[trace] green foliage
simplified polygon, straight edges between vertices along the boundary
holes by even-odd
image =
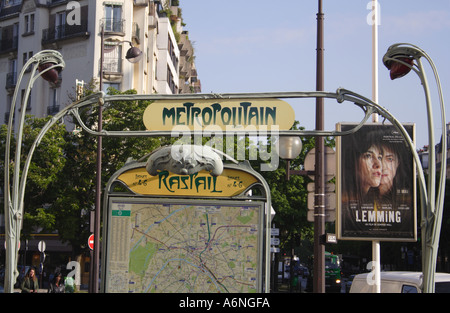
[[[84,132],[66,132],[65,136],[67,144],[65,148],[66,155],[71,157],[66,160],[66,165],[60,174],[60,180],[57,184],[61,196],[52,204],[51,209],[56,218],[56,228],[62,239],[71,243],[73,247],[83,248],[86,244],[86,239],[89,234],[89,211],[94,209],[96,185],[97,155],[97,139]],[[111,175],[123,166],[129,158],[138,159],[162,145],[167,144],[170,140],[156,138],[136,137],[104,137],[102,141],[102,185],[105,186]],[[116,101],[112,103],[105,103],[102,115],[103,119],[102,129],[109,131],[140,130],[145,129],[142,119],[143,112],[150,102],[146,101],[130,101]],[[79,112],[88,127],[96,128],[98,120],[98,109]],[[108,93],[113,95],[124,94],[137,94],[133,89],[122,93],[110,88]]]
[[[273,222],[280,231],[280,248],[289,250],[294,242],[295,238],[299,237],[306,240],[311,240],[313,236],[313,225],[307,221],[306,217],[307,213],[307,183],[311,182],[310,177],[295,175],[291,175],[288,182],[286,178],[286,171],[287,161],[280,159],[278,168],[274,171],[261,172],[271,189],[272,203],[273,208],[276,212]],[[310,137],[301,138],[303,146],[301,154],[294,160],[290,161],[290,169],[295,170],[303,169],[304,160],[308,151],[314,147],[314,138]],[[291,129],[294,130],[305,129],[300,127],[298,122],[296,121]]]
[[[54,230],[55,220],[54,216],[46,209],[56,197],[56,190],[52,187],[54,182],[59,179],[59,174],[65,165],[64,147],[66,143],[63,137],[65,130],[65,125],[58,124],[49,130],[47,134],[36,148],[28,171],[26,191],[24,197],[24,207],[25,209],[22,236],[27,238],[34,229],[44,229],[50,231]],[[22,171],[28,152],[41,128],[46,124],[49,118],[35,118],[26,116],[23,132],[23,136],[20,172]],[[4,157],[7,129],[7,125],[2,125],[0,130],[1,160],[1,175],[4,176]],[[16,149],[14,136],[13,134],[11,145],[11,155],[13,158]],[[10,171],[11,177],[15,167],[14,160],[10,165]]]

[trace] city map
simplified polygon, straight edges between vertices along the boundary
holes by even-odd
[[[121,201],[112,201],[110,207],[110,219],[106,273],[106,292],[175,293],[231,292],[238,293],[259,292],[261,283],[262,233],[263,212],[261,204],[249,202],[222,202],[218,205],[208,202],[191,203],[171,202],[133,201],[129,199]]]

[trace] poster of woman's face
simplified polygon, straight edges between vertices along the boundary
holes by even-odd
[[[340,137],[337,141],[337,151],[339,167],[337,181],[340,187],[338,209],[338,232],[341,239],[399,241],[414,241],[416,237],[415,171],[412,152],[400,131],[394,125],[374,124],[366,124],[355,133]],[[346,131],[354,128],[357,124],[338,124],[338,130]],[[403,125],[410,137],[414,140],[414,124]]]

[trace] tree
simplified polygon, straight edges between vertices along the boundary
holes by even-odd
[[[55,224],[54,216],[51,215],[47,209],[50,204],[58,197],[56,190],[52,187],[55,181],[59,180],[59,174],[65,165],[64,147],[66,143],[64,138],[65,128],[63,124],[57,124],[51,128],[41,142],[36,148],[28,171],[26,189],[24,196],[24,208],[22,237],[27,239],[32,232],[41,229],[48,231],[53,231]],[[21,172],[30,148],[40,130],[47,122],[50,118],[34,118],[30,116],[26,116],[23,133],[23,137],[21,159]],[[2,176],[4,174],[4,157],[7,129],[7,125],[2,125],[0,133],[1,165]],[[14,134],[11,146],[11,156],[14,158],[15,145]],[[10,170],[11,176],[13,172],[15,164],[12,161]]]
[[[63,241],[69,241],[74,249],[76,254],[86,247],[86,239],[89,235],[89,212],[94,209],[96,186],[97,145],[96,138],[84,132],[66,132],[66,143],[65,152],[68,158],[59,178],[55,185],[61,197],[57,198],[49,209],[55,217],[55,227]],[[160,146],[170,142],[170,140],[159,138],[135,137],[104,137],[102,147],[102,189],[104,188],[109,178],[126,163],[128,158],[138,159]],[[116,101],[112,103],[105,103],[103,114],[103,129],[108,131],[131,130],[141,130],[145,129],[142,119],[145,108],[149,105],[150,101],[138,101],[128,100],[126,101]],[[87,127],[95,128],[98,120],[98,109],[86,109],[80,114]],[[107,93],[112,94],[137,94],[133,89],[123,93],[111,88]]]

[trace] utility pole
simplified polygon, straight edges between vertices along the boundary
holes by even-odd
[[[325,293],[325,247],[321,239],[325,233],[325,191],[324,148],[324,138],[321,136],[316,136],[315,147],[316,151],[315,156],[315,189],[314,222],[314,271],[313,269],[314,280],[313,289],[315,293]],[[319,0],[318,6],[317,23],[317,56],[316,79],[316,91],[324,91],[324,66],[323,27],[324,15],[322,9],[322,0]],[[324,130],[324,97],[316,97],[316,131]]]
[[[102,137],[101,135],[97,137],[96,181],[96,192],[95,203],[94,220],[89,221],[94,223],[94,241],[93,258],[91,261],[89,291],[91,293],[98,293],[99,284],[98,281],[99,277],[100,255],[100,223],[101,214],[100,216],[101,206],[101,186],[102,182],[101,178],[102,166]],[[102,24],[101,29],[100,70],[99,90],[103,92],[103,79],[104,45],[104,27]],[[101,102],[99,102],[98,113],[98,132],[102,132],[102,110],[103,110]]]

